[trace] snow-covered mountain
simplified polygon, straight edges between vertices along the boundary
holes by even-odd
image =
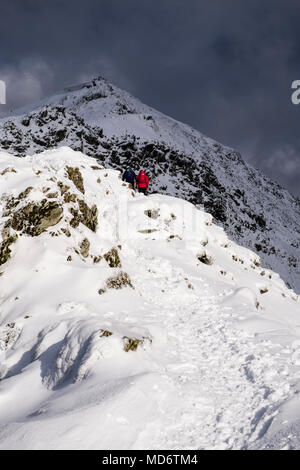
[[[222,228],[212,223],[212,216],[186,201],[158,194],[147,196],[135,193],[121,180],[119,171],[104,169],[92,159],[67,147],[19,159],[5,152],[0,153],[0,199],[1,203],[0,288],[0,449],[53,449],[199,449],[300,448],[299,392],[300,388],[300,346],[299,297],[273,272],[262,267],[258,255],[230,240]]]
[[[71,88],[60,94],[53,96],[34,106],[24,108],[15,113],[0,120],[0,148],[16,155],[22,156],[65,145],[95,158],[107,167],[121,169],[129,165],[136,169],[144,168],[150,173],[152,191],[182,198],[195,204],[204,204],[205,208],[236,242],[255,251],[261,256],[264,265],[280,273],[283,279],[298,292],[300,291],[299,260],[299,231],[300,209],[299,201],[294,198],[284,189],[245,163],[239,153],[210,139],[188,126],[174,120],[145,105],[127,93],[115,87],[101,77],[80,86]]]

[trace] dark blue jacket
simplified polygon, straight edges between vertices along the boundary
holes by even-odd
[[[136,178],[136,176],[133,170],[131,169],[127,169],[124,173],[122,179],[122,180],[127,182],[133,185],[134,185]]]

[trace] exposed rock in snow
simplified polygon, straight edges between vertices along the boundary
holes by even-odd
[[[157,449],[199,449],[294,448],[299,445],[299,413],[297,409],[300,378],[300,354],[299,298],[280,278],[278,274],[263,267],[257,254],[236,244],[214,223],[211,216],[188,202],[169,196],[135,194],[121,179],[118,171],[96,167],[94,159],[66,147],[19,159],[7,153],[0,153],[0,200],[2,244],[12,238],[1,266],[0,329],[0,448]],[[80,185],[70,180],[70,174],[74,174]],[[54,206],[59,212],[51,213]]]
[[[238,152],[206,137],[199,132],[160,113],[102,79],[98,78],[81,86],[73,87],[34,106],[21,109],[12,115],[0,120],[0,147],[16,155],[22,156],[65,145],[93,157],[106,167],[123,169],[129,165],[135,169],[146,168],[149,173],[152,191],[182,198],[196,204],[204,204],[205,210],[213,215],[215,221],[222,226],[234,240],[258,253],[264,265],[278,272],[289,285],[300,292],[299,254],[300,210],[299,201],[282,188],[245,163]],[[76,169],[72,167],[73,174],[69,175],[74,184],[83,194],[84,188]],[[14,162],[2,171],[14,171]],[[74,224],[78,223],[78,217],[74,217]],[[68,180],[67,185],[73,184]]]

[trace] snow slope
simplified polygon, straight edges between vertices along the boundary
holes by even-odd
[[[300,448],[299,386],[300,382],[300,334],[299,297],[273,272],[261,267],[258,255],[234,243],[221,228],[212,223],[212,217],[188,202],[172,197],[154,194],[147,197],[135,193],[121,181],[119,172],[102,168],[90,157],[65,147],[18,160],[8,153],[0,152],[1,203],[0,288],[0,369],[0,449],[209,449]]]
[[[205,208],[236,242],[257,252],[261,257],[264,265],[278,272],[291,287],[300,292],[299,254],[300,240],[300,202],[282,188],[245,163],[238,152],[206,137],[190,127],[174,120],[145,105],[135,98],[100,78],[82,85],[68,89],[35,105],[21,109],[0,120],[0,147],[13,154],[22,156],[65,145],[95,158],[106,167],[121,169],[129,165],[135,169],[146,168],[149,173],[153,192],[179,197],[197,204],[204,204]]]

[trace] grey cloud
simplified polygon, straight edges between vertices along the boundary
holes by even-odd
[[[11,106],[21,105],[70,85],[100,74],[136,95],[145,102],[174,117],[189,124],[221,142],[239,149],[248,161],[287,187],[291,192],[299,194],[299,185],[294,172],[281,171],[283,163],[299,168],[300,139],[298,135],[300,108],[291,104],[290,98],[292,81],[300,78],[300,32],[299,28],[300,6],[298,0],[253,0],[249,1],[231,0],[188,0],[162,0],[158,2],[147,0],[100,0],[72,1],[56,0],[41,2],[37,0],[11,0],[0,5],[0,74],[9,73],[8,84]],[[23,92],[18,84],[24,79]]]

